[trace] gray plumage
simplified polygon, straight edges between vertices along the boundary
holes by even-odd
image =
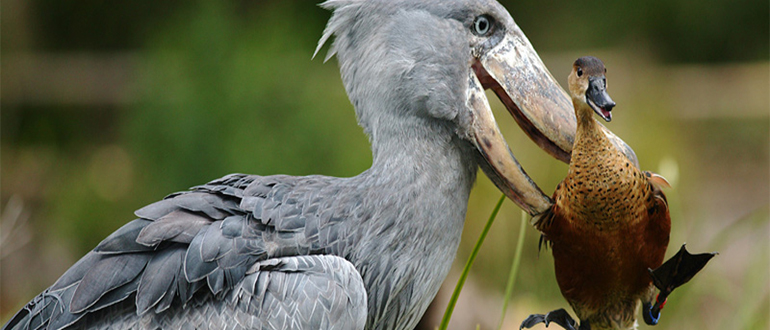
[[[392,1],[330,0],[322,5],[334,11],[318,47],[335,35],[329,56],[338,56],[343,81],[361,126],[370,138],[374,160],[371,169],[353,178],[233,175],[169,196],[136,212],[137,218],[116,231],[69,269],[55,284],[35,298],[6,325],[5,329],[198,329],[413,329],[430,303],[450,268],[458,247],[470,192],[482,157],[471,139],[473,116],[467,109],[468,71],[475,52],[492,47],[499,39],[473,36],[474,19],[483,14],[493,18],[498,29],[518,29],[506,11],[493,0]]]
[[[27,320],[29,329],[45,328],[58,329],[78,321],[86,328],[218,328],[217,324],[237,323],[226,328],[295,328],[304,322],[330,329],[361,329],[369,312],[375,315],[368,322],[373,327],[395,328],[405,318],[417,322],[422,311],[407,312],[411,300],[429,300],[436,292],[422,292],[416,287],[422,283],[437,287],[443,276],[426,276],[418,266],[424,254],[432,254],[450,264],[456,246],[430,248],[429,241],[415,243],[412,238],[427,230],[442,232],[441,226],[425,226],[409,214],[435,212],[461,229],[462,217],[427,207],[422,211],[403,209],[411,195],[419,202],[415,183],[398,184],[399,189],[375,183],[374,170],[350,178],[231,175],[184,193],[176,194],[136,212],[141,218],[128,223],[106,239],[61,277],[54,285],[32,301],[27,308],[34,317]],[[367,312],[365,287],[376,288],[367,300],[376,310]],[[190,323],[190,316],[210,323]],[[414,264],[408,269],[398,269],[401,263]],[[414,219],[412,224],[400,224],[401,219]],[[418,175],[405,181],[425,180]],[[400,192],[412,192],[401,197]],[[465,209],[458,206],[447,209]]]

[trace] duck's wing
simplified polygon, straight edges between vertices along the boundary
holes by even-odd
[[[647,180],[647,198],[645,202],[646,211],[643,215],[643,221],[647,224],[643,235],[643,245],[639,250],[644,252],[641,257],[644,261],[644,266],[650,268],[657,268],[663,261],[669,242],[671,227],[671,221],[667,198],[661,188],[670,188],[671,186],[665,178],[657,174],[643,170],[642,174]]]
[[[113,324],[112,329],[143,327],[158,323],[160,328],[181,328],[182,314],[194,314],[203,319],[236,317],[238,307],[261,310],[256,315],[242,321],[253,325],[257,322],[272,322],[277,326],[280,310],[295,310],[294,317],[312,319],[313,305],[302,306],[297,301],[315,296],[315,302],[325,301],[327,310],[332,304],[357,302],[365,292],[351,293],[339,292],[344,285],[363,291],[361,277],[348,261],[331,255],[343,255],[350,239],[341,244],[337,229],[344,226],[345,212],[330,213],[326,211],[334,201],[335,181],[341,179],[317,176],[309,177],[274,176],[265,177],[234,174],[168,197],[137,211],[138,218],[117,230],[69,269],[55,284],[35,298],[6,325],[3,329],[58,329],[91,321],[125,319],[121,323]],[[284,318],[280,322],[300,322],[292,318]],[[295,291],[297,286],[308,288],[308,292]],[[324,273],[330,269],[344,270],[337,273]],[[130,315],[104,315],[112,312]],[[329,294],[334,297],[317,298]],[[192,327],[201,329],[202,323]],[[365,300],[357,306],[365,306]]]

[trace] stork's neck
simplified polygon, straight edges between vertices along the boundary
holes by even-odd
[[[429,118],[410,118],[400,123],[391,123],[384,128],[372,130],[373,167],[364,174],[370,190],[380,192],[380,197],[399,200],[391,206],[381,202],[382,207],[391,209],[384,213],[394,217],[399,239],[403,239],[403,233],[411,233],[411,237],[419,237],[420,241],[411,242],[416,250],[433,249],[429,254],[438,253],[429,257],[439,259],[446,263],[439,267],[448,271],[459,243],[467,209],[468,200],[477,169],[477,165],[473,156],[474,149],[469,143],[459,138],[449,126]],[[375,233],[381,237],[383,233]]]
[[[360,240],[370,242],[351,258],[356,266],[363,270],[364,282],[376,287],[409,288],[388,293],[388,299],[375,296],[369,298],[370,319],[367,324],[374,329],[393,329],[396,323],[405,329],[413,329],[439,289],[450,268],[460,242],[470,192],[477,168],[470,144],[459,139],[450,128],[429,119],[412,118],[401,122],[389,122],[386,127],[369,126],[373,152],[373,166],[361,175],[365,193],[374,209],[372,218],[362,224],[363,236]],[[394,301],[407,306],[412,304],[418,307],[406,313],[398,314],[396,309],[385,309]],[[389,265],[385,268],[364,267],[357,262],[369,262],[375,255],[380,265]]]
[[[473,149],[470,143],[459,139],[448,123],[431,118],[410,117],[388,118],[388,124],[381,127],[373,127],[370,133],[373,156],[373,163],[369,175],[378,177],[381,182],[391,182],[395,184],[404,184],[417,178],[423,178],[428,180],[421,188],[429,192],[442,185],[450,185],[468,194],[470,186],[475,179],[476,165],[473,155]]]

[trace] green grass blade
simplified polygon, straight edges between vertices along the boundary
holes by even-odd
[[[522,210],[521,213],[521,221],[516,249],[505,292],[501,317],[497,329],[501,330],[510,298],[512,294],[521,258],[526,230],[527,218],[527,213]]]
[[[456,286],[448,304],[440,325],[438,330],[446,330],[458,298],[460,293],[469,273],[471,267],[490,229],[493,222],[497,215],[502,204],[505,199],[505,195],[502,195],[497,203],[490,216],[466,263]]]

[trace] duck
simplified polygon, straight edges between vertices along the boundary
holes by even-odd
[[[558,184],[552,197],[554,204],[547,211],[533,219],[535,226],[541,233],[541,242],[551,249],[554,261],[556,279],[562,295],[571,306],[580,321],[579,326],[564,308],[545,314],[531,314],[519,328],[530,328],[539,323],[556,323],[569,330],[636,329],[638,312],[642,307],[645,323],[656,325],[668,294],[700,271],[714,254],[690,255],[683,246],[679,253],[663,264],[670,238],[671,222],[667,199],[661,188],[670,187],[666,179],[655,173],[640,170],[623,152],[613,145],[594,115],[609,123],[612,119],[612,111],[616,104],[607,92],[606,68],[600,59],[588,55],[575,60],[568,78],[569,90],[577,121],[577,128],[567,176]],[[655,296],[656,287],[662,292]]]

